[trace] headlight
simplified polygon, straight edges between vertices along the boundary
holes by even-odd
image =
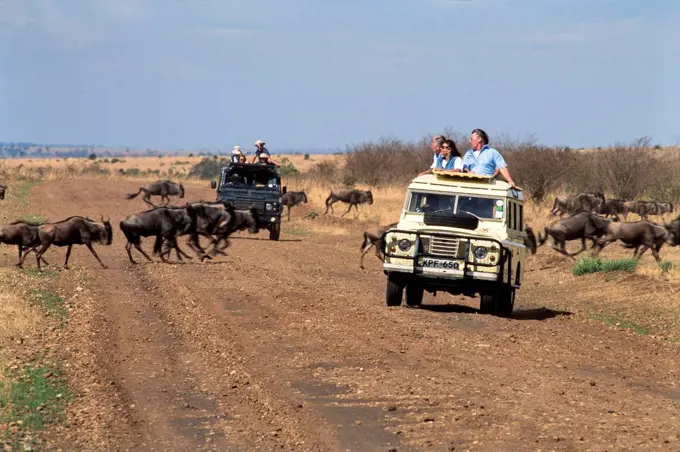
[[[398,246],[400,250],[405,252],[408,251],[411,247],[413,243],[408,239],[402,239],[398,242]]]
[[[485,259],[488,253],[488,251],[486,247],[480,246],[475,248],[474,253],[477,258],[481,260]]]
[[[266,210],[269,211],[273,209],[273,206],[271,204],[267,203],[266,206]]]

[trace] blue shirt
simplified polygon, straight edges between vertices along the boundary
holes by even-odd
[[[508,166],[501,155],[496,149],[488,147],[486,144],[481,150],[477,158],[475,158],[474,151],[471,149],[467,151],[463,158],[463,164],[471,173],[487,176],[493,176],[496,169],[504,168]]]
[[[437,156],[435,168],[447,170],[459,169],[463,170],[462,158],[452,155],[448,161],[444,164],[444,158],[443,154],[439,154],[441,155]]]

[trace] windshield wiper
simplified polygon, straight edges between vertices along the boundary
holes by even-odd
[[[465,213],[473,216],[479,220],[482,218],[468,211],[462,210],[458,210],[457,214],[458,213]]]

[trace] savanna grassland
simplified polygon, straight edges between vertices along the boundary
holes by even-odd
[[[187,198],[172,203],[215,199],[209,184],[221,163],[220,157],[147,157],[114,159],[11,159],[0,162],[0,174],[9,191],[1,203],[3,224],[22,218],[54,222],[72,215],[110,216],[115,231],[112,245],[93,245],[108,268],[103,270],[84,247],[74,247],[69,270],[61,270],[65,249],[52,246],[44,256],[50,264],[44,274],[37,273],[32,253],[21,270],[15,267],[16,247],[4,244],[0,277],[0,428],[9,447],[57,450],[296,450],[304,451],[423,450],[676,450],[680,444],[680,392],[678,374],[680,367],[680,249],[664,245],[661,266],[648,254],[626,271],[573,274],[574,262],[551,249],[549,242],[529,258],[513,316],[508,319],[477,314],[478,298],[426,294],[421,309],[387,308],[384,301],[385,278],[377,257],[366,255],[365,270],[358,268],[363,229],[398,220],[407,182],[432,161],[426,142],[382,141],[359,145],[348,155],[277,155],[288,191],[305,190],[309,202],[293,208],[291,221],[284,220],[281,241],[268,241],[266,234],[237,233],[225,256],[204,262],[129,264],[118,222],[128,214],[147,209],[141,199],[126,200],[125,195],[158,178],[182,181]],[[676,202],[678,161],[675,150],[657,149],[642,141],[587,152],[510,142],[496,145],[506,157],[514,177],[527,196],[526,221],[538,233],[546,225],[555,195],[601,189],[606,196]],[[335,213],[323,214],[330,187],[371,189],[376,201],[342,217],[347,205],[335,204]],[[601,253],[604,260],[630,259],[632,251],[613,243]],[[671,220],[677,212],[652,221]]]

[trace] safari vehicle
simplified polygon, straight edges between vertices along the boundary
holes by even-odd
[[[279,170],[275,165],[255,163],[231,163],[220,170],[219,182],[211,180],[211,188],[217,190],[217,201],[229,200],[237,210],[245,210],[256,207],[259,227],[269,229],[269,240],[279,240],[281,225],[281,210],[280,199],[281,195],[286,193],[286,187],[281,187],[281,178]]]
[[[408,187],[400,219],[396,226],[385,231],[381,238],[381,249],[384,254],[383,270],[387,277],[386,302],[388,306],[401,306],[404,290],[407,306],[420,306],[425,290],[435,295],[440,291],[456,295],[480,296],[480,312],[507,317],[512,313],[516,290],[521,287],[527,249],[524,244],[524,194],[504,181],[468,173],[455,172],[434,169],[432,174],[421,175],[413,179]]]

